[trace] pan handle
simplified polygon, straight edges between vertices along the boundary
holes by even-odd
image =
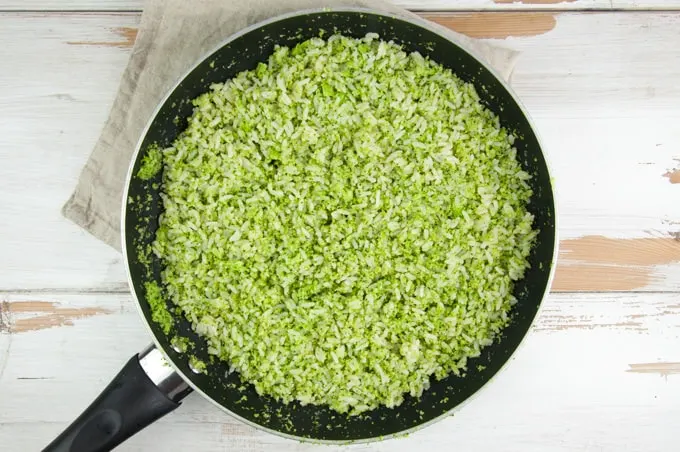
[[[137,432],[161,417],[177,408],[184,397],[193,391],[168,362],[157,348],[151,345],[142,352],[132,357],[106,388],[84,412],[63,432],[42,451],[45,452],[98,452],[109,451]]]

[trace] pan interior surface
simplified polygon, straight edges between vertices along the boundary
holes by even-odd
[[[401,44],[406,52],[417,51],[451,70],[463,80],[474,84],[484,104],[500,118],[501,124],[515,135],[519,163],[532,177],[530,183],[533,193],[528,209],[534,216],[534,227],[540,231],[529,258],[530,266],[523,279],[515,283],[514,294],[519,302],[513,307],[511,322],[493,344],[484,348],[480,357],[468,361],[468,371],[462,376],[451,375],[439,381],[433,378],[429,389],[419,398],[408,397],[396,408],[381,407],[357,416],[340,414],[325,406],[301,405],[297,402],[286,404],[256,393],[253,386],[241,380],[237,372],[230,372],[229,363],[211,359],[204,341],[194,333],[189,322],[180,315],[175,316],[173,331],[167,336],[153,319],[144,284],[152,279],[161,285],[161,261],[146,251],[154,238],[162,208],[160,193],[161,174],[149,180],[132,177],[129,183],[124,223],[126,248],[131,281],[142,311],[157,341],[175,366],[196,388],[223,408],[246,421],[280,434],[322,441],[360,441],[387,436],[410,430],[439,418],[469,398],[496,374],[510,357],[528,331],[549,284],[555,249],[555,210],[549,172],[538,141],[526,116],[511,94],[486,67],[460,47],[431,30],[399,18],[361,11],[319,11],[288,16],[252,29],[231,40],[200,63],[177,85],[157,112],[142,141],[131,174],[137,174],[148,151],[154,145],[168,147],[184,129],[193,110],[192,100],[210,89],[210,84],[223,82],[242,71],[253,69],[261,62],[266,62],[276,45],[292,47],[301,42],[320,35],[339,34],[359,38],[370,32],[378,33],[380,39]],[[187,354],[177,350],[175,337],[187,338],[194,346]],[[195,373],[193,356],[207,364],[206,373]]]

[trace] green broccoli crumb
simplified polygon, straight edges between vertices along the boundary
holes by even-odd
[[[174,324],[173,316],[168,311],[165,300],[163,297],[161,288],[155,281],[151,281],[144,284],[146,295],[146,300],[151,310],[152,316],[152,320],[161,327],[162,331],[167,335],[169,334]]]
[[[198,373],[205,373],[207,368],[207,367],[204,361],[203,361],[197,357],[192,355],[189,359],[189,365],[193,371],[197,372]]]
[[[193,342],[189,338],[178,336],[174,336],[171,340],[171,345],[177,350],[182,353],[189,351],[189,349],[194,347]]]
[[[137,259],[140,264],[146,269],[150,268],[151,260],[151,254],[152,252],[151,245],[147,244],[148,245],[141,245],[137,246]]]
[[[141,166],[137,173],[138,177],[143,180],[149,180],[159,173],[163,165],[163,156],[161,150],[155,143],[147,148],[146,153],[142,159]]]

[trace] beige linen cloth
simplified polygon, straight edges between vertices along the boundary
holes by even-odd
[[[120,252],[120,213],[125,179],[130,161],[141,133],[157,105],[182,76],[207,53],[232,34],[252,24],[285,13],[303,9],[355,7],[368,8],[422,21],[415,14],[380,0],[147,0],[135,44],[110,114],[99,139],[81,174],[76,188],[62,210],[63,215]],[[517,52],[470,39],[440,26],[441,31],[485,60],[505,79],[509,78],[517,56]]]

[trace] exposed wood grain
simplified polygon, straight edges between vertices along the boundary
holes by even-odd
[[[664,177],[668,178],[669,182],[673,184],[675,184],[680,183],[680,169],[674,169],[663,174]]]
[[[658,374],[661,376],[666,377],[672,374],[680,374],[680,362],[656,362],[652,363],[647,363],[629,364],[629,368],[626,372],[649,374]]]
[[[103,46],[108,47],[129,48],[133,46],[137,35],[137,28],[129,27],[118,27],[111,30],[116,34],[120,36],[121,40],[113,41],[68,41],[67,44],[72,45]]]
[[[80,308],[68,308],[60,307],[58,303],[46,301],[15,301],[13,302],[3,302],[0,306],[0,316],[5,319],[0,324],[0,332],[6,332],[11,334],[22,333],[49,328],[64,326],[74,326],[74,320],[104,314],[110,314],[111,311],[100,308],[92,308],[88,307]]]
[[[85,307],[76,309],[60,307],[58,303],[45,301],[13,301],[15,302],[2,301],[0,304],[0,333],[5,333],[12,334],[29,332],[48,328],[73,325],[74,320],[90,317],[96,315],[112,313],[106,309]]]
[[[673,428],[677,414],[680,384],[674,364],[680,360],[676,337],[680,331],[680,299],[678,294],[571,294],[549,296],[533,331],[505,370],[464,409],[442,422],[403,439],[360,446],[323,448],[340,452],[344,450],[398,452],[417,450],[448,451],[453,440],[462,451],[511,450],[535,452],[585,450],[621,451],[663,451],[671,439],[677,439]],[[0,379],[0,442],[7,451],[39,450],[89,404],[131,355],[148,343],[148,336],[128,295],[28,294],[7,295],[8,302],[51,299],[68,308],[96,307],[111,310],[113,314],[82,319],[69,328],[47,329],[14,336],[4,375]],[[170,450],[224,450],[250,451],[273,450],[288,452],[317,449],[260,432],[229,417],[195,394],[177,410],[124,444],[121,451]],[[650,378],[628,369],[649,371]],[[652,377],[670,371],[668,379]],[[634,328],[625,323],[638,322]]]
[[[641,266],[664,265],[680,261],[680,242],[672,238],[655,237],[628,239],[614,239],[601,236],[588,236],[575,239],[563,240],[560,245],[560,256],[565,263],[580,262],[585,263],[604,264],[624,266]]]
[[[545,12],[508,12],[506,13],[481,13],[459,14],[425,14],[424,17],[472,38],[484,38],[503,39],[509,37],[534,36],[546,33],[553,29],[557,22],[553,13]]]
[[[613,266],[586,264],[576,265],[565,265],[559,262],[551,288],[555,292],[567,292],[582,291],[586,292],[633,291],[642,289],[653,283],[662,283],[664,276],[654,276],[652,269],[646,268]]]
[[[629,239],[614,239],[601,236],[588,236],[575,239],[562,240],[560,244],[560,259],[552,290],[562,291],[586,290],[590,291],[631,290],[639,289],[661,280],[664,276],[655,274],[655,269],[659,266],[663,266],[680,262],[680,241],[671,237],[656,237]]]

